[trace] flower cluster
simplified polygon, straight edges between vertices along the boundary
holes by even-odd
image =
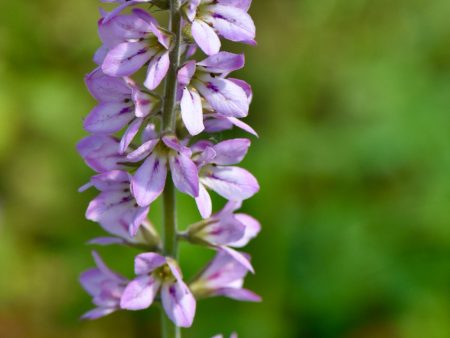
[[[94,239],[89,243],[100,245],[120,244],[140,249],[144,252],[137,255],[134,264],[136,277],[130,280],[110,270],[97,253],[93,254],[97,267],[82,274],[80,283],[92,297],[96,308],[83,315],[88,319],[95,319],[120,309],[137,310],[148,308],[154,301],[160,301],[168,317],[179,327],[191,327],[195,314],[197,300],[204,297],[222,296],[245,301],[260,301],[259,296],[243,287],[244,277],[253,270],[249,256],[236,250],[246,245],[260,230],[260,224],[251,216],[237,212],[243,202],[259,191],[258,182],[251,173],[237,165],[245,158],[250,145],[250,139],[238,138],[213,143],[211,135],[236,127],[256,136],[255,131],[240,119],[247,117],[252,97],[251,87],[245,81],[230,77],[230,73],[244,67],[244,55],[221,51],[220,37],[233,41],[254,44],[255,28],[248,12],[251,0],[132,0],[101,0],[119,5],[111,12],[103,12],[97,27],[102,44],[95,55],[96,69],[86,76],[86,84],[97,104],[84,120],[84,128],[90,135],[78,142],[77,149],[84,160],[96,173],[80,191],[93,187],[100,192],[90,203],[86,212],[86,218],[99,224],[109,235]],[[178,239],[216,251],[216,256],[190,283],[185,281],[175,255],[166,255],[157,230],[148,219],[152,203],[163,193],[166,185],[172,183],[179,192],[189,195],[195,200],[201,220],[178,233]],[[182,36],[163,28],[143,5],[173,10],[173,3],[178,3]],[[175,127],[167,129],[163,125],[170,69],[174,62],[171,57],[180,54],[174,79],[175,115]],[[221,210],[214,213],[210,192],[214,192],[228,201]],[[193,57],[202,53],[207,54],[196,61]]]

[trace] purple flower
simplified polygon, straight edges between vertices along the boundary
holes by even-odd
[[[108,13],[104,18],[104,22],[107,22],[117,15],[126,8],[132,5],[138,4],[141,3],[151,2],[153,0],[101,0],[102,2],[107,3],[116,3],[120,4],[119,6],[115,8],[112,12]]]
[[[130,188],[130,175],[124,171],[114,170],[91,177],[90,182],[82,188],[82,190],[94,185],[101,192],[95,199],[91,201],[86,212],[86,219],[97,222],[108,232],[122,238],[131,243],[135,242],[132,237],[136,236],[140,226],[143,224],[149,211],[149,207],[139,207],[131,193]]]
[[[137,122],[132,122],[124,136],[121,147],[123,153],[141,126],[143,118],[149,115],[160,107],[160,99],[155,95],[141,91],[135,83],[130,78],[122,78],[112,77],[104,74],[100,68],[97,68],[85,78],[89,90],[92,95],[99,103],[90,113],[84,121],[84,127],[86,131],[96,134],[112,134],[120,130],[133,120]],[[134,133],[131,138],[129,133]]]
[[[248,268],[242,264],[226,251],[219,251],[215,257],[198,277],[190,284],[190,288],[195,296],[199,298],[217,296],[223,296],[237,300],[256,302],[261,301],[260,297],[251,291],[243,288],[242,287]]]
[[[188,0],[184,6],[185,15],[192,24],[192,36],[200,48],[208,55],[213,55],[219,52],[221,44],[218,34],[231,41],[242,42],[251,44],[255,44],[255,26],[251,18],[247,12],[251,4],[251,0],[219,0],[215,1],[209,0]]]
[[[147,76],[144,84],[148,89],[153,90],[158,86],[165,76],[169,67],[169,49],[171,42],[171,35],[161,28],[159,28],[157,21],[149,14],[145,11],[138,9],[134,9],[131,15],[119,15],[106,22],[103,18],[99,24],[99,33],[104,45],[104,49],[108,50],[102,63],[102,68],[103,72],[111,76],[130,76],[136,72],[148,62]]]
[[[214,145],[209,142],[199,142],[192,147],[193,151],[198,153],[194,158],[199,168],[199,175],[200,179],[199,194],[196,200],[200,213],[204,219],[211,215],[212,205],[210,196],[206,189],[209,188],[228,200],[235,201],[241,201],[249,198],[259,191],[259,184],[253,175],[245,169],[231,165],[241,162],[248,150],[251,142],[247,139],[231,139]]]
[[[119,153],[119,142],[115,137],[100,134],[84,137],[77,145],[77,149],[87,165],[97,172],[101,173],[113,170],[120,170],[125,168],[124,162],[126,161],[125,155]]]
[[[196,301],[188,287],[183,281],[180,271],[175,261],[169,257],[164,257],[156,253],[145,253],[137,256],[135,260],[135,272],[138,277],[131,281],[124,290],[120,303],[120,308],[131,310],[138,310],[147,308],[152,304],[154,299],[158,292],[160,292],[162,304],[167,315],[177,326],[184,327],[191,327],[194,318],[196,307]]]
[[[197,198],[199,191],[199,187],[198,170],[195,164],[190,158],[192,153],[190,149],[180,143],[178,139],[174,136],[167,135],[161,138],[162,142],[158,139],[151,139],[127,156],[128,161],[135,162],[144,161],[135,173],[131,182],[132,192],[136,199],[138,205],[144,207],[149,205],[161,194],[164,189],[167,173],[167,162],[169,163],[172,179],[178,190]]]
[[[195,135],[204,130],[203,115],[203,109],[213,110],[217,115],[232,118],[247,116],[251,99],[251,90],[250,86],[241,80],[226,79],[225,77],[232,71],[242,68],[244,64],[244,55],[221,52],[207,58],[201,62],[189,61],[180,69],[178,76],[181,100],[181,115],[184,123],[191,135]],[[202,103],[201,96],[205,99],[207,105]]]
[[[119,309],[120,309],[120,300],[123,292],[128,281],[123,277],[110,270],[105,264],[97,253],[93,252],[93,256],[96,263],[97,267],[84,272],[80,277],[80,282],[85,290],[93,297],[93,302],[96,306],[96,308],[86,313],[81,317],[84,319],[96,319],[107,315]]]

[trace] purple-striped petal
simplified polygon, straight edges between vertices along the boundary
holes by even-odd
[[[192,34],[195,41],[202,50],[204,52],[208,55],[213,55],[219,52],[221,45],[219,38],[213,28],[205,22],[201,20],[195,20],[192,24]]]
[[[214,149],[216,153],[216,157],[213,159],[213,163],[220,165],[229,165],[236,164],[242,161],[246,155],[249,147],[251,143],[250,140],[241,138],[239,139],[234,139],[223,141],[215,145]]]
[[[181,115],[186,128],[192,136],[196,135],[200,133],[204,130],[203,119],[203,112],[201,98],[197,91],[194,89],[188,90],[190,89],[184,88],[180,104],[181,108]]]
[[[225,38],[232,41],[242,42],[253,41],[255,37],[255,26],[252,19],[248,13],[240,8],[220,5],[214,5],[209,7],[212,12],[212,25],[217,31],[221,35]]]
[[[147,157],[153,150],[158,143],[160,141],[157,139],[151,139],[143,144],[135,150],[127,155],[126,159],[130,162],[137,162],[141,161]]]
[[[147,253],[139,254],[137,257],[136,255],[134,268],[136,275],[145,275],[150,273],[156,269],[160,267],[166,263],[166,258],[156,253],[151,252]]]
[[[161,289],[161,298],[164,309],[169,318],[179,327],[191,327],[195,314],[196,308],[196,302],[191,292],[184,282],[178,279],[175,283],[164,283]]]
[[[212,203],[211,198],[208,192],[204,186],[202,185],[204,184],[199,184],[199,193],[198,198],[197,196],[195,200],[199,211],[203,219],[205,219],[211,216],[212,210]]]
[[[146,80],[145,80],[144,84],[149,90],[153,90],[157,88],[166,75],[169,68],[170,63],[169,56],[169,52],[164,52],[153,56],[149,63]]]
[[[245,232],[243,237],[238,241],[229,244],[229,245],[234,247],[239,248],[243,247],[247,245],[249,241],[256,237],[261,230],[261,226],[259,222],[254,218],[246,214],[244,214],[240,213],[235,215],[238,221],[242,223],[245,227]]]
[[[152,276],[144,275],[146,276],[140,276],[135,279],[128,284],[124,291],[120,301],[120,306],[122,309],[133,310],[139,310],[148,308],[152,304],[158,290],[160,286],[160,282]]]
[[[85,161],[87,165],[99,173],[107,171],[124,168],[124,166],[118,163],[123,161],[124,157],[118,153],[119,143],[115,138],[104,135],[92,135],[82,139],[77,145],[77,149],[78,151]]]
[[[167,161],[165,157],[160,157],[155,154],[151,154],[136,172],[132,179],[132,183],[131,185],[133,194],[139,206],[145,206],[150,205],[163,191],[167,174],[167,169],[166,165]]]
[[[215,111],[220,114],[231,117],[244,117],[248,115],[249,106],[249,102],[246,94],[242,88],[231,81],[221,78],[214,78],[208,75],[201,77],[201,81],[196,81],[195,86]]]
[[[141,68],[145,63],[151,59],[155,52],[149,48],[149,46],[144,42],[125,42],[119,44],[111,50],[108,53],[102,65],[102,70],[107,74],[113,76],[128,76],[133,74]]]
[[[227,167],[217,166],[210,169],[211,172],[208,176],[200,178],[202,183],[223,197],[229,200],[244,200],[249,198],[259,191],[259,184],[253,175],[246,170],[238,167]]]
[[[124,154],[135,137],[139,131],[140,128],[142,124],[143,120],[142,118],[136,118],[128,127],[124,133],[121,139],[119,147],[119,152],[120,154]]]
[[[220,52],[216,54],[211,56],[196,64],[199,66],[201,66],[202,70],[209,73],[228,73],[240,69],[244,66],[245,62],[245,58],[243,54],[237,54],[226,52]]]
[[[131,98],[131,90],[127,84],[122,78],[112,77],[107,75],[102,72],[101,68],[97,68],[85,77],[85,82],[89,91],[94,98],[101,102],[123,102],[126,100]]]
[[[218,289],[213,292],[213,295],[220,296],[222,296],[240,301],[255,302],[259,302],[262,300],[260,296],[253,292],[249,290],[242,288],[235,288],[229,287],[231,288],[222,288]]]
[[[192,160],[187,156],[181,153],[176,156],[171,156],[169,159],[170,167],[173,181],[178,190],[182,192],[190,195],[193,197],[197,197],[199,193],[199,186],[198,171],[196,166]]]
[[[133,119],[134,115],[133,108],[128,103],[118,102],[103,102],[96,106],[85,119],[83,122],[84,129],[90,133],[99,134],[111,134],[120,130]]]
[[[218,3],[222,5],[229,6],[231,6],[239,8],[247,12],[250,7],[252,0],[218,0]]]

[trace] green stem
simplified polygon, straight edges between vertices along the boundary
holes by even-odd
[[[170,0],[170,10],[169,29],[174,35],[173,48],[170,52],[170,65],[165,84],[165,94],[162,118],[162,129],[163,133],[175,133],[176,123],[176,106],[177,84],[177,76],[180,65],[180,58],[181,52],[180,48],[182,35],[181,26],[180,0]],[[175,188],[170,173],[168,173],[163,196],[164,221],[163,242],[164,245],[163,250],[165,255],[177,258],[178,253],[177,242],[176,205]],[[161,322],[163,338],[181,338],[181,333],[180,328],[173,324],[162,310]]]

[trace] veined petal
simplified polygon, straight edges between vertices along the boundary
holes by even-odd
[[[240,301],[256,302],[260,302],[262,300],[260,296],[249,290],[242,288],[219,288],[212,293],[217,296],[222,296]]]
[[[218,0],[218,3],[222,5],[229,6],[231,6],[239,8],[247,12],[250,7],[252,0]]]
[[[203,219],[205,219],[211,216],[212,210],[212,203],[211,198],[208,192],[201,182],[199,185],[199,193],[198,198],[197,196],[195,200],[199,211]]]
[[[238,167],[226,167],[218,166],[216,167],[211,167],[211,174],[200,179],[202,183],[223,197],[229,200],[244,200],[249,198],[259,191],[259,184],[253,175],[246,170]]]
[[[108,308],[98,307],[100,308],[95,308],[85,313],[81,318],[82,319],[93,320],[98,319],[102,317],[106,316],[117,310],[116,308]]]
[[[104,135],[92,135],[84,138],[77,144],[77,150],[83,158],[88,166],[98,172],[103,172],[117,169],[121,169],[125,166],[117,164],[125,159],[118,153],[119,143],[117,140],[112,137]]]
[[[245,81],[240,79],[232,78],[228,78],[228,80],[234,83],[242,88],[246,94],[250,104],[253,98],[253,92],[251,86]]]
[[[181,67],[179,71],[177,76],[178,78],[178,84],[183,87],[187,86],[190,82],[195,72],[196,68],[196,62],[192,60],[190,61],[189,61]]]
[[[242,68],[245,63],[245,59],[244,54],[237,54],[226,52],[221,52],[210,56],[197,64],[199,66],[201,66],[202,70],[209,73],[228,73]]]
[[[144,39],[151,31],[151,24],[134,13],[127,15],[117,15],[112,18],[111,17],[114,12],[110,13],[104,18],[100,20],[99,29],[99,34],[101,39],[104,44],[110,47],[126,41]]]
[[[221,165],[229,165],[236,164],[242,161],[246,155],[249,147],[251,143],[249,139],[238,138],[240,139],[234,139],[223,141],[215,145],[214,149],[216,153],[216,157],[213,159],[213,163]]]
[[[196,302],[191,292],[184,282],[178,279],[175,283],[166,283],[162,285],[161,292],[162,303],[166,313],[171,320],[179,327],[191,327],[195,315],[196,307]]]
[[[134,138],[137,134],[138,133],[143,121],[143,118],[136,118],[128,127],[124,133],[121,139],[119,147],[119,152],[120,154],[124,154],[133,140]]]
[[[165,157],[160,157],[155,154],[151,154],[136,172],[132,179],[132,183],[131,185],[133,194],[139,206],[146,206],[152,203],[163,191],[167,174],[167,169],[166,165],[167,161]]]
[[[128,76],[133,74],[141,68],[145,63],[151,59],[155,52],[149,48],[145,42],[125,42],[119,44],[111,50],[108,53],[102,65],[102,70],[107,74],[113,76]]]
[[[193,197],[197,197],[199,193],[199,186],[198,171],[196,166],[192,160],[187,156],[181,153],[176,156],[171,156],[169,159],[170,167],[173,181],[178,190],[182,192],[190,195]]]
[[[219,33],[221,35],[227,39],[232,41],[245,42],[254,40],[255,36],[255,26],[252,19],[248,13],[240,8],[221,5],[214,5],[209,7],[212,12],[212,25]]]
[[[235,250],[226,246],[219,246],[218,249],[225,252],[232,257],[240,264],[246,268],[250,272],[254,273],[254,270],[250,262],[249,257],[249,256]]]
[[[146,158],[152,151],[158,143],[160,141],[157,139],[151,139],[143,144],[135,150],[127,155],[127,160],[131,162],[138,162]]]
[[[227,245],[236,241],[240,240],[244,236],[245,232],[245,226],[234,217],[231,215],[227,217],[223,217],[214,222],[210,223],[194,235],[200,238],[213,245]]]
[[[91,178],[90,183],[97,189],[101,191],[119,190],[123,190],[123,188],[129,186],[129,177],[126,171],[117,170],[113,170],[107,172],[96,175]]]
[[[116,102],[103,102],[96,106],[85,119],[83,122],[84,128],[88,132],[96,134],[111,134],[120,130],[129,122],[133,119],[134,115],[133,108],[128,103]]]
[[[152,304],[156,294],[160,286],[160,282],[150,275],[146,275],[138,277],[129,283],[125,289],[121,298],[120,305],[121,309],[135,310],[139,310],[148,308]]]
[[[126,83],[122,78],[112,77],[105,74],[103,72],[100,68],[96,68],[96,69],[85,77],[85,82],[89,91],[94,98],[101,102],[123,102],[126,100],[131,98],[131,90]]]
[[[259,222],[254,218],[246,214],[245,214],[240,213],[235,215],[238,221],[245,225],[245,232],[243,237],[238,241],[234,242],[228,245],[238,248],[240,248],[246,246],[250,240],[257,236],[258,234],[261,230],[261,226]]]
[[[166,263],[166,258],[156,253],[150,252],[148,253],[139,254],[135,259],[135,267],[134,267],[136,275],[145,275],[150,273],[156,269],[160,267]]]
[[[155,106],[159,101],[159,99],[147,93],[145,93],[137,89],[133,91],[133,101],[135,104],[135,115],[138,117],[145,117],[149,115],[155,107]]]
[[[196,135],[200,133],[204,130],[203,119],[203,112],[201,98],[197,91],[195,89],[189,90],[188,88],[184,88],[180,104],[181,108],[181,113],[183,121],[187,129],[191,135]]]
[[[144,85],[150,90],[154,90],[159,85],[166,75],[169,68],[170,63],[169,56],[169,52],[164,52],[153,56],[149,63],[146,80],[145,79]]]
[[[249,101],[246,94],[242,88],[229,80],[220,78],[214,78],[210,76],[205,76],[201,78],[201,80],[195,82],[195,86],[206,100],[217,113],[231,117],[244,117],[248,115],[249,105]]]
[[[221,45],[219,38],[213,28],[205,22],[201,20],[195,19],[192,24],[192,34],[195,41],[202,50],[204,52],[208,55],[213,55],[219,52]]]
[[[165,135],[162,139],[162,140],[166,146],[179,153],[181,153],[189,157],[193,154],[190,148],[181,143],[179,139],[174,135]]]

